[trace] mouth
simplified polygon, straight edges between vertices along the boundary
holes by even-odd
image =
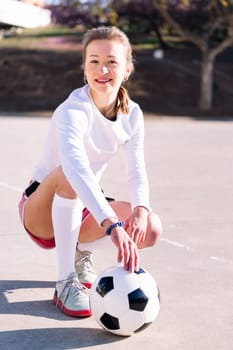
[[[96,82],[100,84],[104,84],[103,85],[108,83],[112,81],[112,79],[108,78],[109,79],[105,78],[103,79],[95,79]]]

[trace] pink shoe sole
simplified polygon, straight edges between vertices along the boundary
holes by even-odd
[[[62,301],[58,299],[56,294],[55,292],[53,299],[54,304],[59,308],[63,311],[62,312],[66,314],[67,315],[75,317],[88,317],[92,315],[91,311],[90,309],[78,310],[71,310],[67,308],[63,305]]]

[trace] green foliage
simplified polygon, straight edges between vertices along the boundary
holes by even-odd
[[[22,30],[14,35],[8,36],[4,38],[0,41],[2,47],[22,48],[26,48],[41,49],[41,45],[40,44],[42,39],[45,38],[63,36],[74,36],[82,38],[82,33],[77,32],[77,30],[67,27],[54,25],[50,25],[50,26],[33,29],[28,29]]]
[[[21,37],[36,38],[44,37],[48,37],[70,35],[76,35],[77,33],[75,30],[75,29],[69,27],[58,25],[49,25],[49,26],[37,28],[35,29],[27,29],[23,30]]]

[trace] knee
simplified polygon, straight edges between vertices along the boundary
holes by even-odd
[[[56,182],[56,187],[55,192],[59,195],[63,197],[73,199],[77,198],[77,194],[76,193],[73,189],[71,185],[65,176],[61,166],[60,166],[55,170]]]
[[[161,220],[158,215],[157,215],[153,213],[149,216],[148,229],[149,229],[147,242],[146,246],[149,247],[151,247],[157,244],[161,235],[162,235],[163,227],[162,229],[162,224]]]

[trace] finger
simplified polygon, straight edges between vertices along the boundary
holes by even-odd
[[[128,268],[131,272],[138,271],[139,267],[139,261],[138,250],[137,246],[133,241],[130,245],[130,256],[129,261]]]
[[[141,243],[142,241],[143,243],[144,237],[143,239],[144,235],[143,232],[140,232],[137,236],[135,242],[137,245]]]
[[[134,251],[132,247],[133,245],[130,241],[128,244],[128,251],[129,253],[128,260],[127,264],[126,269],[127,270],[131,272],[133,271],[134,267]]]
[[[139,271],[139,255],[137,247],[136,246],[135,254],[134,269],[135,267],[134,271],[137,272]]]
[[[117,259],[118,263],[121,263],[123,258],[123,249],[120,247],[118,247],[118,258]]]
[[[136,273],[139,269],[139,254],[138,249],[136,243],[134,246],[134,259],[132,267],[132,272],[136,271]]]
[[[137,230],[134,226],[130,226],[129,235],[132,240],[135,241]]]
[[[134,235],[134,241],[137,246],[140,236],[140,232],[137,230]]]
[[[137,229],[134,231],[134,235],[133,239],[136,244],[140,243],[139,242],[141,233],[139,229]]]
[[[125,270],[129,270],[130,256],[130,251],[128,245],[129,244],[125,245],[124,250],[124,268]]]

